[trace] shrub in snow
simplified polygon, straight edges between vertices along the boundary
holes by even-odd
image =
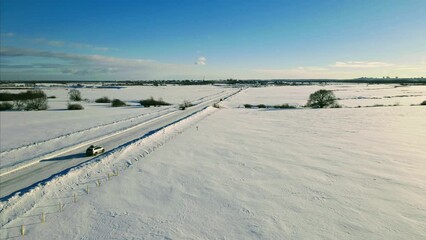
[[[17,95],[12,93],[6,92],[0,92],[0,101],[11,101],[16,100],[15,96]]]
[[[50,99],[55,99],[57,97],[55,96],[51,95],[53,96],[46,97]]]
[[[16,93],[2,92],[0,94],[0,101],[9,101],[26,100],[40,98],[45,98],[46,96],[46,94],[41,90],[29,90],[25,92]]]
[[[13,104],[9,103],[4,103],[2,107],[5,108],[10,108],[10,109],[14,108],[17,110],[44,110],[48,108],[47,101],[47,96],[43,91],[39,90],[29,90],[29,91],[17,93],[9,93],[5,92],[0,94],[0,101],[13,101]]]
[[[126,163],[127,163],[127,167],[131,166],[132,165],[132,161],[131,160],[127,160]]]
[[[335,103],[331,105],[330,108],[342,108],[342,105]]]
[[[215,108],[220,108],[220,107],[218,103],[214,103],[213,106]]]
[[[160,98],[157,100],[156,100],[152,97],[149,98],[144,100],[140,100],[140,104],[145,107],[156,106],[164,106],[171,105],[171,104],[164,101],[162,100],[164,99]]]
[[[94,101],[97,103],[109,103],[112,101],[107,97],[101,97],[103,98],[99,98]]]
[[[262,104],[257,105],[258,108],[266,108],[266,105]]]
[[[68,103],[67,109],[70,110],[82,110],[85,108],[80,104],[72,104]]]
[[[111,106],[113,107],[117,107],[126,106],[126,103],[122,101],[119,99],[113,99],[112,102]]]
[[[73,89],[68,92],[69,96],[69,99],[72,101],[81,101],[82,99],[82,97],[80,91],[76,89]]]
[[[13,104],[12,104],[8,102],[3,102],[5,103],[0,103],[0,111],[12,110],[13,108]]]
[[[254,107],[250,104],[244,104],[244,107],[247,108],[251,108]]]
[[[312,93],[309,97],[309,99],[306,105],[307,107],[318,108],[324,108],[329,107],[335,104],[336,102],[336,98],[334,94],[331,90],[322,89]]]
[[[286,104],[279,105],[275,105],[274,108],[281,109],[292,109],[296,108],[296,106],[290,105],[286,103]]]
[[[13,103],[15,109],[21,111],[25,110],[25,104],[26,106],[25,100],[15,100]]]
[[[426,104],[426,100],[424,101],[419,105],[421,105],[425,106]]]
[[[25,110],[27,111],[31,111],[44,110],[48,109],[47,98],[45,95],[44,97],[32,99],[27,100],[23,101],[25,102]]]

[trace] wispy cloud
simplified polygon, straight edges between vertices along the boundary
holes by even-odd
[[[51,46],[58,47],[63,47],[65,44],[65,42],[61,41],[55,41],[47,40],[43,38],[37,38],[33,40],[35,43],[44,44]]]
[[[16,34],[12,32],[7,32],[9,33],[2,33],[1,32],[0,37],[6,37],[10,38],[11,37],[15,37],[16,35]]]
[[[98,51],[106,51],[111,50],[111,48],[105,47],[96,46],[91,44],[82,43],[70,42],[65,41],[51,40],[43,38],[35,38],[30,40],[38,44],[42,44],[51,46],[56,47],[64,47],[82,49],[86,49]]]
[[[95,46],[90,44],[78,43],[68,43],[66,44],[70,47],[81,49],[89,49],[99,51],[103,51],[116,50],[115,48],[103,47]]]
[[[305,67],[300,67],[285,69],[255,69],[254,71],[256,72],[268,74],[279,74],[298,73],[310,73],[308,72],[314,73],[323,72],[328,70],[327,68],[314,66],[309,66]]]
[[[383,62],[363,61],[350,61],[342,62],[344,61],[339,61],[332,65],[330,65],[331,67],[344,68],[377,68],[390,67],[394,65],[395,64]]]
[[[200,56],[200,58],[199,56],[195,64],[198,65],[206,65],[206,58],[204,56]]]
[[[110,67],[94,67],[90,68],[80,69],[69,68],[65,68],[61,69],[61,72],[65,74],[80,75],[88,75],[99,74],[114,73],[120,71],[116,68]]]
[[[426,75],[426,68],[418,62],[419,63],[407,64],[395,64],[386,62],[366,61],[351,61],[343,62],[339,61],[327,67],[315,66],[278,69],[256,69],[252,71],[255,74],[269,78],[310,78],[314,79],[323,78],[329,78],[340,79],[355,78],[367,76],[370,77],[394,76],[405,77],[416,77]]]
[[[2,70],[11,71],[27,68],[29,70],[39,71],[48,69],[59,74],[80,76],[84,75],[99,76],[106,76],[110,78],[117,77],[124,79],[130,79],[165,78],[172,75],[189,76],[197,72],[197,68],[192,65],[162,63],[157,61],[145,59],[135,59],[119,58],[101,55],[90,55],[72,54],[60,52],[48,51],[43,51],[32,49],[28,49],[9,47],[0,47],[0,57],[16,58],[21,57],[36,57],[40,58],[51,59],[52,64],[46,65],[37,64],[37,63],[26,65],[12,65],[9,61],[8,65],[2,65]],[[115,74],[121,74],[120,76]]]
[[[377,77],[390,76],[408,77],[413,76],[424,76],[426,69],[420,60],[416,63],[403,65],[380,62],[339,62],[326,66],[304,66],[278,69],[270,68],[246,69],[236,69],[231,66],[226,69],[218,70],[211,66],[201,67],[197,65],[206,65],[206,57],[200,56],[197,60],[196,65],[190,63],[186,64],[171,64],[142,58],[138,59],[120,58],[97,54],[88,55],[67,53],[58,51],[45,51],[33,49],[0,46],[0,55],[2,59],[0,69],[3,79],[13,80],[42,79],[114,79],[201,79],[205,76],[220,79],[232,77],[243,79],[262,79],[283,78],[306,79],[333,78],[337,79],[354,78],[365,76]]]
[[[45,69],[52,68],[57,68],[64,67],[64,65],[62,64],[44,63],[25,64],[10,64],[2,63],[0,66],[5,69],[22,69],[41,68]]]
[[[18,40],[24,41],[35,44],[44,45],[60,48],[68,48],[81,49],[97,51],[105,52],[111,50],[117,50],[116,48],[112,48],[103,46],[99,46],[91,44],[76,42],[64,41],[58,40],[54,40],[41,37],[37,38],[27,36],[19,35],[13,32],[9,32],[7,33],[0,33],[0,37],[3,38],[10,38],[14,37]]]
[[[89,61],[109,63],[150,63],[155,62],[151,60],[135,59],[129,59],[117,58],[100,55],[90,55],[70,54],[61,52],[47,51],[43,51],[32,49],[19,48],[11,47],[0,47],[0,56],[15,57],[20,57],[25,56],[36,57],[55,58],[64,60],[79,61]]]
[[[252,71],[254,75],[261,76],[264,78],[293,78],[297,79],[304,78],[345,78],[350,77],[343,72],[330,71],[330,69],[328,68],[316,66],[302,66],[294,68],[276,69],[255,69]]]

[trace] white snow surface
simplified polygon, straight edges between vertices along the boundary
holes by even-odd
[[[285,96],[291,96],[288,91],[298,87],[249,88],[221,104],[221,109],[210,108],[155,135],[106,156],[100,156],[98,161],[76,169],[20,197],[16,196],[0,204],[2,224],[0,231],[1,238],[19,237],[21,224],[25,226],[26,239],[417,239],[423,239],[426,234],[426,108],[422,106],[408,106],[361,108],[270,110],[237,108],[243,103],[270,104],[293,103]],[[314,85],[299,95],[294,93],[294,102],[304,104]],[[359,90],[346,94],[365,96],[369,91],[356,86]],[[46,212],[46,223],[40,223],[41,211]],[[63,212],[58,212],[59,202],[66,204]],[[114,171],[119,171],[118,176],[106,177]],[[97,178],[103,184],[96,188]],[[76,194],[77,203],[73,203],[73,193]],[[390,85],[376,85],[386,88]],[[355,107],[357,100],[352,99]]]
[[[293,105],[298,105],[302,106],[306,104],[310,94],[320,89],[332,90],[338,99],[338,103],[345,107],[372,106],[376,104],[389,105],[397,104],[403,106],[408,106],[412,104],[418,105],[426,99],[426,85],[409,85],[405,86],[390,84],[371,85],[363,84],[337,84],[335,85],[315,85],[293,86],[269,87],[265,87],[251,88],[239,95],[238,99],[230,103],[232,107],[242,106],[244,104],[253,104],[280,105],[286,103]]]

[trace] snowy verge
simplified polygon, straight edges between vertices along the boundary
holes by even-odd
[[[59,195],[68,194],[64,199],[72,197],[71,193],[77,193],[79,197],[83,191],[88,188],[81,189],[82,184],[84,186],[89,183],[98,183],[102,184],[109,180],[113,176],[117,176],[145,156],[175,137],[189,127],[195,124],[218,110],[217,108],[207,107],[186,117],[157,130],[151,134],[119,147],[109,154],[100,156],[87,163],[72,168],[67,172],[59,174],[46,182],[40,184],[21,196],[19,193],[7,200],[0,203],[1,224],[0,233],[0,237],[3,239],[17,234],[21,225],[32,225],[26,222],[26,218],[21,216],[33,211],[38,211],[41,207],[37,204],[43,199],[60,199]],[[130,154],[133,152],[139,152],[137,156],[122,163],[120,156]],[[46,214],[50,214],[54,213],[47,209]],[[67,204],[62,200],[58,201],[62,203]]]

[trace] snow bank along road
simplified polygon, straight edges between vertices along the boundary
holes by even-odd
[[[75,148],[69,151],[61,153],[53,157],[46,158],[28,166],[20,169],[11,173],[0,176],[0,200],[5,200],[19,192],[22,193],[41,182],[55,175],[80,164],[96,158],[92,156],[88,157],[85,155],[85,151],[88,146],[79,144]],[[177,110],[170,113],[166,113],[158,117],[132,127],[119,133],[115,133],[99,138],[97,141],[91,142],[91,144],[103,146],[106,150],[106,154],[121,146],[134,140],[142,138],[168,125],[178,121],[203,109],[215,102],[226,98],[239,92],[241,90],[236,91],[217,96],[216,98],[207,100],[200,103],[183,111]]]

